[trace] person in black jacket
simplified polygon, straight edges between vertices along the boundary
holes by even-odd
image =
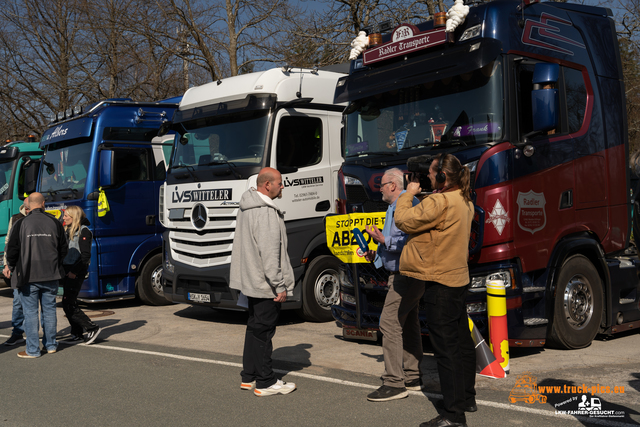
[[[13,225],[6,251],[8,264],[11,275],[15,275],[16,285],[18,285],[25,318],[24,325],[26,336],[26,351],[18,353],[19,358],[40,358],[38,308],[40,303],[42,312],[43,333],[42,344],[48,354],[57,352],[56,329],[57,325],[56,310],[56,297],[58,289],[58,282],[64,275],[62,262],[68,251],[67,241],[62,224],[54,217],[44,211],[45,199],[41,193],[32,193],[29,197],[30,213]]]
[[[83,339],[87,345],[94,342],[100,331],[99,326],[92,322],[89,318],[78,306],[77,297],[88,270],[91,258],[91,248],[92,234],[88,227],[90,223],[82,209],[77,206],[68,206],[63,215],[65,230],[68,240],[69,250],[63,262],[64,269],[66,274],[62,281],[64,292],[62,303],[63,309],[71,326],[71,338],[66,342],[78,342],[82,340],[84,330],[88,335]]]

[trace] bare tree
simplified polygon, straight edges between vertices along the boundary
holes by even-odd
[[[5,56],[0,68],[11,89],[0,94],[3,109],[12,117],[16,128],[31,129],[40,135],[51,113],[67,109],[83,96],[77,89],[85,83],[85,79],[76,73],[79,65],[73,52],[80,30],[80,23],[77,3],[72,0],[53,0],[49,2],[41,2],[37,0],[15,0],[6,2],[0,10],[5,25],[0,36],[0,42]]]
[[[640,0],[627,0],[629,1],[619,2],[618,14],[617,15],[619,43],[625,83],[628,129],[630,153],[640,149],[640,29]]]
[[[277,23],[288,8],[286,0],[269,0],[258,2],[247,0],[219,0],[212,2],[200,0],[170,0],[166,2],[159,2],[155,5],[162,11],[167,27],[163,37],[174,40],[170,44],[173,54],[187,60],[193,67],[205,70],[208,75],[208,80],[216,80],[225,76],[235,76],[243,70],[247,71],[252,69],[257,62],[274,62],[274,57],[269,48],[277,43],[284,30]],[[190,52],[185,52],[185,45],[190,46]]]

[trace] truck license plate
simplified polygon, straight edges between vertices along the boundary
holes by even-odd
[[[356,339],[372,341],[377,341],[377,331],[367,330],[348,328],[343,328],[343,337],[346,339]]]
[[[188,300],[195,302],[203,303],[207,303],[211,302],[211,297],[209,294],[189,293],[188,294]]]

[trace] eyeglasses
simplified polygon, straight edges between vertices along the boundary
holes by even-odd
[[[380,189],[382,189],[385,185],[393,183],[390,181],[389,182],[383,183],[380,185]]]

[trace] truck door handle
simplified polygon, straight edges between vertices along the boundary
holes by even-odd
[[[317,212],[322,212],[327,211],[329,210],[331,206],[330,201],[326,200],[318,203],[317,204],[315,210]]]
[[[150,226],[154,226],[156,222],[156,220],[155,222],[156,216],[154,215],[147,215],[146,218],[146,225]]]
[[[559,209],[564,209],[571,208],[573,205],[573,200],[572,189],[569,189],[562,193],[560,201],[560,205]]]

